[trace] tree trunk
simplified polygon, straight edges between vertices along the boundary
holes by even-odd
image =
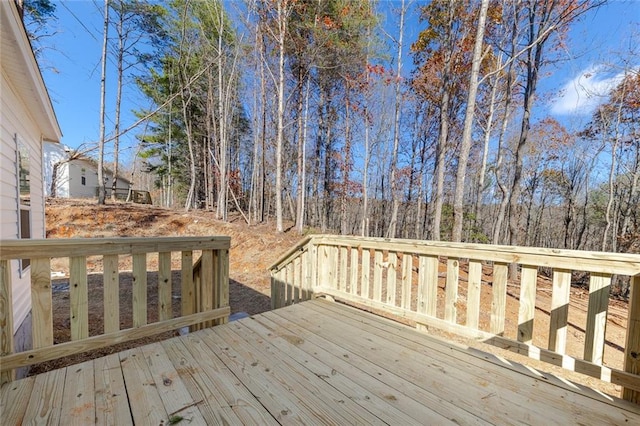
[[[452,234],[452,241],[457,242],[462,241],[462,234],[464,218],[464,197],[467,165],[472,142],[471,140],[475,111],[475,107],[478,85],[478,78],[482,56],[484,32],[489,0],[482,0],[477,27],[476,38],[473,53],[472,67],[468,93],[467,104],[464,125],[456,178],[456,187],[454,197],[454,222]]]
[[[397,68],[395,80],[394,132],[391,167],[390,185],[392,198],[392,209],[390,222],[387,234],[387,238],[395,238],[397,225],[400,196],[397,179],[399,138],[401,114],[401,82],[402,60],[403,36],[404,31],[405,5],[405,1],[402,0],[400,14],[399,35],[397,43]]]
[[[278,62],[279,66],[278,83],[278,92],[277,97],[278,101],[277,116],[276,155],[276,185],[275,189],[276,195],[276,231],[280,233],[284,231],[283,224],[282,185],[282,167],[284,128],[284,96],[285,74],[285,44],[287,17],[286,9],[288,5],[288,0],[278,0],[277,4],[278,36],[277,40],[279,57]]]
[[[100,132],[98,150],[98,168],[97,172],[98,184],[98,204],[105,205],[104,160],[105,131],[106,87],[106,75],[107,53],[109,18],[109,0],[104,0],[104,14],[103,37],[101,72],[101,90],[100,113]]]
[[[436,187],[434,201],[434,214],[432,234],[432,238],[438,242],[441,238],[442,209],[444,202],[444,191],[445,163],[448,140],[451,81],[450,75],[451,71],[452,51],[451,47],[452,39],[455,0],[449,0],[445,39],[443,43],[446,46],[444,50],[444,62],[442,74],[442,78],[443,84],[440,103],[440,128],[437,149],[437,156],[435,170],[436,179],[435,184]]]

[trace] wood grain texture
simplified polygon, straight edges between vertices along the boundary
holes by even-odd
[[[508,276],[508,265],[505,263],[494,263],[493,268],[492,302],[491,309],[491,313],[490,332],[497,335],[503,335],[505,330],[506,301]]]
[[[584,359],[592,362],[596,364],[602,364],[604,351],[606,325],[609,301],[610,288],[611,284],[611,276],[607,274],[592,273],[590,278],[589,289],[589,299],[587,312],[585,338]]]
[[[369,250],[362,250],[361,273],[361,286],[360,295],[364,297],[370,297],[370,268],[371,254]]]
[[[548,349],[563,355],[566,351],[567,331],[571,284],[571,271],[563,269],[554,269],[553,273],[552,292]]]
[[[195,312],[195,292],[193,276],[193,251],[181,251],[181,309],[182,315],[189,315]]]
[[[537,272],[537,267],[529,265],[522,265],[521,271],[520,288],[517,339],[520,342],[531,344],[533,339],[534,323],[534,318],[536,302]]]
[[[374,255],[373,278],[373,299],[376,301],[382,301],[382,287],[383,265],[383,252],[380,250],[375,250]]]
[[[87,338],[89,334],[88,294],[88,283],[87,276],[86,257],[82,256],[79,256],[70,258],[70,278],[69,282],[70,298],[70,318],[71,340],[79,340]]]
[[[230,249],[230,236],[214,236],[212,237],[161,237],[125,238],[84,238],[50,239],[10,240],[0,240],[0,245],[3,249],[0,253],[0,260],[28,258],[65,257],[120,254],[149,253],[167,251],[176,251]]]
[[[397,277],[398,262],[398,258],[397,253],[393,252],[388,252],[387,265],[388,263],[387,269],[386,292],[386,302],[392,305],[396,305]]]
[[[11,273],[8,260],[0,260],[0,357],[14,352],[13,307]],[[0,385],[15,380],[15,372],[11,370],[0,373]]]
[[[398,322],[338,303],[319,300],[306,302],[214,327],[15,382],[0,388],[3,424],[43,423],[64,424],[82,423],[111,424],[169,424],[174,415],[194,424],[471,424],[518,424],[542,422],[552,424],[640,424],[640,406],[602,394],[472,348],[418,332]],[[436,327],[443,324],[452,331],[460,330],[494,344],[559,365],[566,364],[569,357],[480,331],[331,288],[337,299],[343,295],[372,309],[385,307],[401,317]],[[576,371],[603,376],[640,391],[640,377],[573,358]]]
[[[33,348],[37,349],[53,345],[53,325],[51,276],[50,259],[48,258],[31,259],[31,291],[32,313],[32,334]]]
[[[164,321],[173,317],[172,308],[172,288],[171,265],[171,252],[160,252],[158,255],[158,315],[159,321]]]
[[[627,322],[627,332],[625,346],[625,353],[624,368],[625,372],[640,376],[640,274],[632,278],[630,283],[631,289],[629,300],[629,312]],[[622,396],[625,400],[640,404],[640,389],[632,389],[623,387]]]
[[[445,289],[445,310],[444,319],[452,323],[456,323],[457,319],[458,292],[459,282],[459,259],[455,257],[449,257],[447,260],[447,271]]]
[[[403,254],[402,259],[402,275],[401,282],[402,292],[401,307],[408,309],[411,309],[412,295],[413,269],[413,257],[409,254]]]
[[[147,324],[147,276],[146,253],[138,253],[133,255],[133,287],[132,291],[133,309],[133,327],[140,327]]]
[[[350,268],[349,289],[350,294],[358,294],[358,276],[359,254],[357,248],[351,248],[350,253]]]
[[[110,333],[120,330],[119,277],[118,255],[107,255],[103,257],[103,264],[104,272],[103,279],[104,315],[104,333]]]
[[[475,329],[479,329],[479,324],[482,278],[482,261],[470,260],[468,268],[468,278],[467,301],[466,326]]]

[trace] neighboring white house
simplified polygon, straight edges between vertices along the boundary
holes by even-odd
[[[1,70],[0,91],[0,239],[45,238],[44,192],[43,185],[43,140],[59,142],[62,135],[50,99],[27,36],[16,2],[1,0],[0,5],[0,66]],[[30,347],[30,317],[31,305],[29,260],[10,262],[11,271],[15,343],[16,351]]]
[[[52,196],[52,185],[54,167],[56,170],[56,181],[55,196],[59,198],[97,198],[98,179],[97,174],[97,165],[95,161],[87,157],[78,158],[68,161],[70,149],[61,144],[44,142],[44,172],[45,192],[46,196]],[[125,197],[130,186],[130,182],[118,175],[117,183],[118,195]],[[104,173],[106,185],[107,196],[110,196],[113,173],[105,168]]]

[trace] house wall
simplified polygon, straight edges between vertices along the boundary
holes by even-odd
[[[81,160],[75,160],[69,164],[69,169],[68,174],[69,178],[67,182],[69,197],[74,198],[95,198],[98,185],[98,181],[97,172],[94,166],[89,162]],[[83,176],[85,182],[83,185]]]
[[[40,130],[26,106],[17,94],[17,89],[12,86],[3,68],[0,83],[1,100],[0,105],[0,171],[0,239],[16,239],[19,235],[18,202],[18,184],[16,175],[17,147],[15,136],[26,146],[29,152],[30,184],[31,238],[45,238],[44,211],[44,199],[42,179],[42,147]],[[24,271],[20,271],[19,261],[12,261],[10,266],[12,283],[14,318],[14,332],[18,329],[30,311],[30,272],[28,266]]]

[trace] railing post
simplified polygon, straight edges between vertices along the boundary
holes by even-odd
[[[218,252],[218,264],[217,266],[218,272],[217,276],[219,281],[216,283],[217,291],[216,305],[215,308],[220,308],[229,306],[229,249],[220,249]],[[215,321],[216,325],[227,323],[228,321],[228,316]]]
[[[14,353],[13,326],[12,289],[10,265],[10,260],[2,260],[0,263],[0,357]],[[0,376],[0,385],[15,380],[15,370],[3,371]]]
[[[640,274],[630,278],[630,294],[628,308],[628,316],[627,331],[625,347],[624,370],[629,373],[640,375]],[[640,404],[640,392],[630,389],[622,388],[622,398],[635,403]]]

